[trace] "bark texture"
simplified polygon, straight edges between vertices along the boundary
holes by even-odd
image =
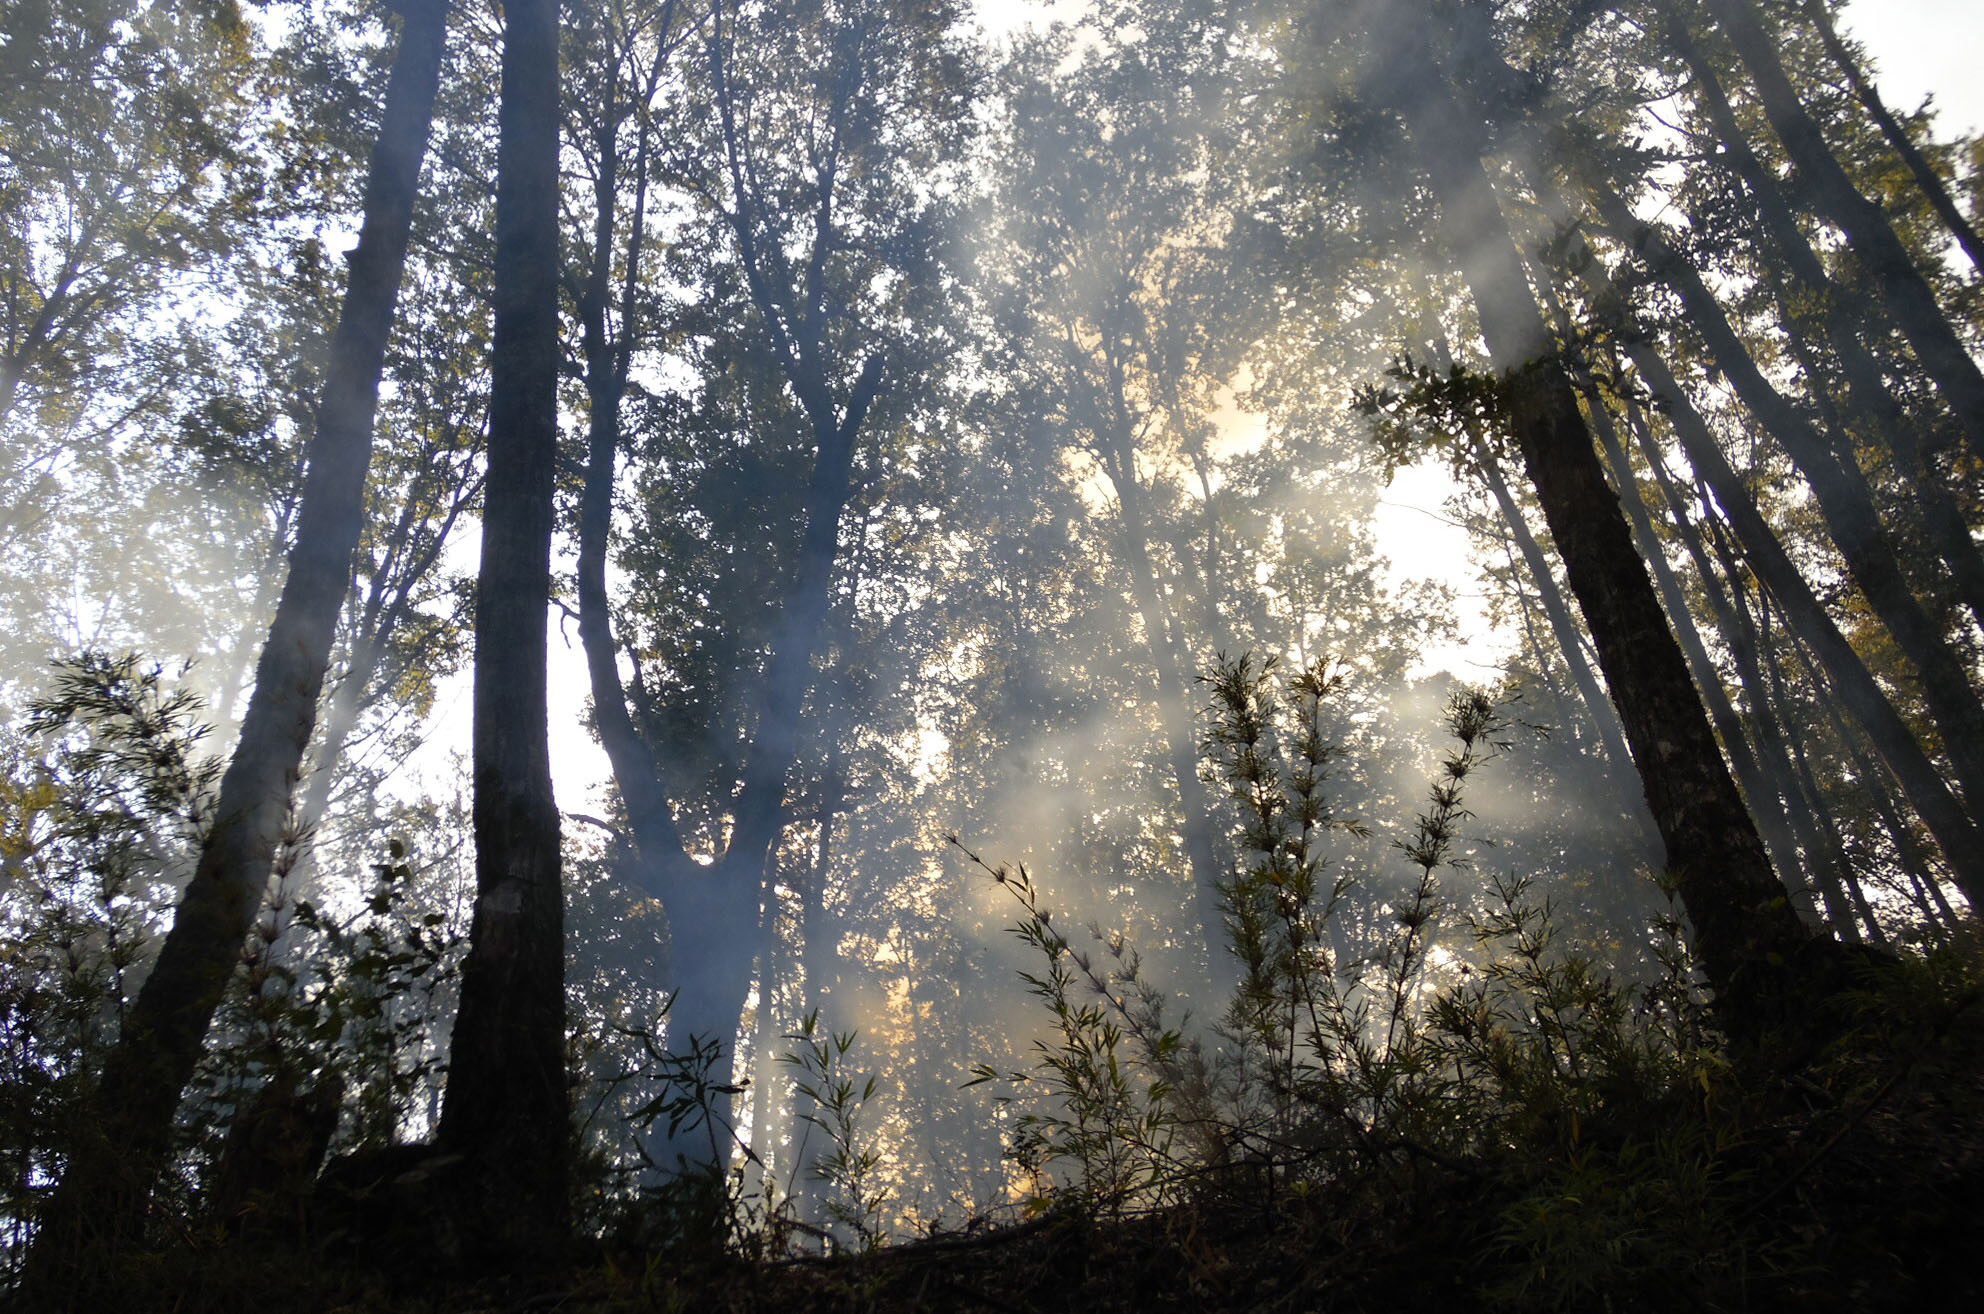
[[[552,794],[547,736],[546,639],[557,427],[558,315],[558,0],[507,0],[505,10],[499,131],[489,456],[477,601],[473,701],[473,812],[478,892],[452,1040],[448,1086],[438,1133],[439,1149],[463,1162],[459,1193],[462,1258],[486,1259],[513,1269],[556,1261],[568,1227],[569,1118],[565,1058],[563,923],[558,814]]]
[[[1594,643],[1704,963],[1732,1031],[1754,1035],[1801,1007],[1787,964],[1803,957],[1811,939],[1800,926],[1724,762],[1682,656],[1601,466],[1569,380],[1559,362],[1482,161],[1482,130],[1447,91],[1437,63],[1422,49],[1413,66],[1394,73],[1395,85],[1412,88],[1399,105],[1441,211],[1440,230],[1469,283],[1491,359],[1504,376],[1506,416]]]

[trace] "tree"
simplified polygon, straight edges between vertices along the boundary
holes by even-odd
[[[562,1254],[569,1222],[570,1119],[565,1066],[565,977],[559,817],[550,780],[546,672],[546,634],[557,439],[559,224],[559,0],[511,0],[505,5],[498,152],[488,468],[476,610],[472,768],[477,898],[450,1049],[449,1082],[437,1136],[438,1149],[465,1160],[453,1196],[461,1214],[464,1256],[520,1267],[555,1261]]]
[[[1230,523],[1241,499],[1221,467],[1215,413],[1247,347],[1242,263],[1220,258],[1229,201],[1208,179],[1210,157],[1185,87],[1168,84],[1148,53],[1133,47],[1075,56],[1071,36],[1015,49],[1005,77],[1006,112],[989,216],[994,231],[982,257],[993,341],[987,344],[1011,393],[1014,441],[1041,441],[1107,490],[1108,504],[1092,510],[1094,565],[1119,580],[1134,619],[1137,686],[1120,694],[1152,709],[1162,737],[1160,753],[1206,961],[1215,977],[1223,975],[1222,829],[1200,775],[1198,674],[1240,639],[1238,614],[1247,610],[1242,544]]]
[[[1820,213],[1843,232],[1856,260],[1872,280],[1894,324],[1909,341],[1923,369],[1931,377],[1974,451],[1984,456],[1984,376],[1944,314],[1929,285],[1883,211],[1855,187],[1788,79],[1753,0],[1705,0],[1705,8],[1745,63],[1764,110]]]
[[[720,6],[713,12],[699,70],[684,92],[704,131],[679,133],[661,167],[694,214],[668,272],[708,299],[685,323],[700,375],[696,396],[649,436],[647,526],[623,560],[639,564],[634,633],[622,622],[621,647],[662,660],[636,663],[632,686],[620,678],[596,566],[606,547],[599,511],[614,468],[610,428],[596,429],[582,547],[582,604],[597,723],[637,850],[635,878],[669,908],[674,995],[670,1035],[728,1046],[734,1040],[761,946],[776,847],[789,822],[791,776],[813,727],[806,712],[858,493],[891,487],[890,461],[921,462],[937,367],[945,355],[947,282],[941,232],[967,118],[968,64],[945,5],[858,3],[798,6],[770,3]],[[663,1150],[705,1169],[725,1151],[700,1127]],[[599,390],[590,398],[603,419],[609,397]]]
[[[366,190],[365,213],[309,449],[295,547],[237,746],[229,763],[193,878],[181,899],[172,929],[105,1065],[92,1103],[97,1120],[76,1145],[36,1244],[28,1281],[42,1294],[74,1299],[92,1254],[138,1236],[145,1198],[168,1150],[173,1116],[265,888],[276,851],[284,842],[291,796],[314,723],[318,700],[360,530],[380,374],[391,328],[439,73],[446,6],[435,0],[408,5]]]
[[[1755,1035],[1804,1005],[1787,965],[1807,959],[1808,936],[1799,925],[1730,775],[1686,666],[1593,447],[1592,436],[1540,312],[1482,160],[1489,150],[1481,129],[1483,112],[1444,90],[1455,76],[1478,89],[1502,66],[1476,11],[1465,5],[1453,18],[1455,38],[1442,60],[1425,32],[1379,55],[1378,82],[1401,117],[1439,207],[1443,243],[1466,275],[1490,356],[1502,380],[1498,404],[1519,449],[1591,634],[1666,849],[1667,864],[1694,925],[1704,963],[1732,1029]]]
[[[1984,274],[1984,239],[1958,207],[1941,174],[1914,141],[1907,127],[1898,120],[1867,76],[1859,60],[1838,33],[1826,0],[1802,0],[1801,9],[1852,91],[1898,157],[1902,159],[1917,187],[1977,271]]]
[[[8,38],[0,67],[8,101],[0,118],[0,359],[0,431],[15,439],[34,427],[58,435],[84,367],[103,368],[143,337],[131,316],[164,296],[171,283],[225,243],[236,216],[214,177],[223,168],[246,165],[236,138],[245,117],[243,101],[230,87],[248,63],[248,29],[232,0],[184,6],[113,0],[74,5],[18,0],[0,14]]]

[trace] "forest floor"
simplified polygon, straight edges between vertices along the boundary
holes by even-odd
[[[1646,1241],[1689,1221],[1658,1217],[1659,1198],[1636,1202],[1648,1216],[1605,1237],[1579,1230],[1583,1201],[1566,1197],[1564,1235],[1542,1256],[1511,1223],[1511,1211],[1536,1207],[1494,1180],[1420,1161],[1406,1179],[1279,1196],[1211,1188],[1195,1203],[1142,1217],[1111,1220],[1052,1214],[1017,1227],[926,1239],[861,1255],[708,1269],[608,1265],[575,1289],[541,1296],[536,1308],[596,1311],[667,1309],[752,1314],[910,1314],[916,1311],[1115,1314],[1313,1311],[1335,1314],[1454,1314],[1470,1310],[1853,1311],[1984,1309],[1984,1277],[1977,1252],[1984,1215],[1984,1062],[1930,1074],[1910,1073],[1869,1093],[1864,1102],[1787,1119],[1725,1157],[1725,1184],[1746,1216],[1700,1256],[1667,1255]],[[1602,1227],[1621,1220],[1617,1200],[1588,1202]]]
[[[635,1314],[914,1314],[919,1311],[1112,1314],[1267,1312],[1457,1314],[1460,1310],[1914,1312],[1984,1307],[1984,998],[1973,988],[1912,1016],[1906,998],[1872,1001],[1883,1024],[1842,1038],[1790,1074],[1730,1076],[1721,1096],[1664,1105],[1628,1124],[1540,1123],[1532,1139],[1458,1158],[1400,1144],[1354,1173],[1259,1165],[1199,1179],[1183,1205],[1117,1216],[1053,1205],[1025,1223],[983,1224],[858,1253],[748,1258],[727,1247],[597,1242],[559,1277],[519,1283],[450,1275],[398,1234],[381,1250],[256,1248],[184,1232],[178,1245],[132,1260],[118,1314],[264,1314],[271,1308],[351,1314]],[[648,1216],[620,1234],[674,1235]],[[780,1244],[757,1238],[761,1256]]]
[[[1408,1314],[1484,1309],[1838,1311],[1984,1309],[1977,1248],[1984,1211],[1984,1009],[1970,1009],[1926,1043],[1876,1055],[1861,1051],[1776,1083],[1769,1099],[1753,1102],[1742,1135],[1702,1148],[1684,1130],[1660,1131],[1638,1148],[1592,1142],[1558,1171],[1524,1177],[1476,1164],[1403,1156],[1385,1173],[1292,1190],[1263,1173],[1205,1182],[1191,1203],[1137,1216],[1099,1217],[1052,1209],[1025,1223],[978,1227],[854,1254],[764,1260],[603,1247],[562,1279],[531,1284],[423,1280],[424,1273],[366,1274],[343,1263],[270,1264],[255,1276],[191,1291],[152,1287],[164,1310],[266,1311],[280,1281],[284,1309],[405,1314],[679,1311],[716,1314],[910,1314],[917,1311],[991,1311],[1003,1314],[1267,1311]]]

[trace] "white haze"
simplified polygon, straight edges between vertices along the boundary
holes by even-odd
[[[1373,546],[1388,563],[1378,585],[1392,594],[1427,581],[1454,592],[1456,634],[1427,645],[1405,675],[1413,681],[1445,670],[1472,682],[1493,683],[1513,644],[1484,616],[1474,545],[1443,504],[1457,491],[1442,469],[1426,463],[1401,470],[1382,494],[1372,518]],[[1984,124],[1984,90],[1973,81],[1968,58],[1984,41],[1984,7],[1973,0],[1864,0],[1848,9],[1847,24],[1878,60],[1881,87],[1898,110],[1910,110],[1935,90],[1946,134]],[[588,729],[589,680],[574,625],[556,608],[548,616],[551,756],[558,803],[567,814],[606,815],[610,809],[609,763]],[[982,976],[984,998],[972,1004],[995,1032],[1022,1039],[1034,1030],[1035,1003],[1014,984],[1009,970],[1021,963],[1021,950],[1000,930],[1014,918],[1006,890],[968,874],[955,903],[961,950]],[[442,683],[425,743],[394,786],[401,798],[448,797],[465,774],[470,718],[470,676],[465,670]],[[1006,813],[985,833],[969,837],[993,861],[1023,856],[1028,837],[1068,834],[1078,798],[1047,780],[1005,794]],[[836,1023],[846,1025],[887,1013],[889,983],[912,975],[903,954],[935,952],[874,943],[868,931],[843,928],[848,957],[864,959],[835,990]],[[1113,928],[1136,916],[1107,870],[1085,873],[1065,869],[1042,874],[1051,904],[1077,923],[1092,918]],[[1079,16],[1081,3],[984,0],[977,12],[988,39],[1000,40],[1027,25]],[[1149,953],[1153,979],[1168,985],[1190,978],[1193,946],[1186,937],[1149,934],[1159,928],[1130,926]],[[1109,726],[1074,724],[1061,728],[1070,746],[1039,742],[1025,747],[1055,761],[1108,760]],[[1403,695],[1424,704],[1411,717],[1429,743],[1435,734],[1439,693],[1431,682]],[[466,525],[449,547],[447,568],[473,574],[480,535]],[[1425,777],[1423,763],[1397,757],[1390,763],[1400,794],[1415,797]],[[910,1100],[891,1105],[917,1077],[905,1071],[881,1103],[904,1111],[925,1107]],[[919,767],[926,776],[942,768],[942,745],[927,742]],[[853,899],[838,891],[832,914],[846,920]],[[1484,828],[1503,820],[1484,797]],[[568,838],[585,836],[588,826],[567,821]],[[573,564],[568,554],[556,566],[568,578]],[[933,841],[929,861],[941,861]]]

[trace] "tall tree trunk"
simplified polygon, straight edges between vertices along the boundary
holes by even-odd
[[[90,1255],[138,1239],[148,1195],[169,1151],[174,1113],[199,1060],[204,1038],[263,899],[277,849],[283,844],[303,755],[311,737],[338,616],[363,522],[364,490],[384,356],[394,317],[441,64],[446,4],[408,3],[369,169],[359,242],[350,255],[346,289],[307,455],[296,541],[242,726],[196,866],[157,961],[108,1056],[64,1178],[41,1222],[30,1260],[28,1283],[50,1307],[86,1302]]]
[[[1225,918],[1218,886],[1225,876],[1218,859],[1209,802],[1200,774],[1198,718],[1190,696],[1189,658],[1182,650],[1176,618],[1164,597],[1150,553],[1151,519],[1134,461],[1134,443],[1119,426],[1098,417],[1096,427],[1113,435],[1099,453],[1101,466],[1119,505],[1118,553],[1129,574],[1149,657],[1173,784],[1177,791],[1187,865],[1193,888],[1193,904],[1209,981],[1217,980],[1226,952]],[[1115,398],[1119,415],[1128,408]]]
[[[1924,197],[1958,243],[1976,270],[1984,273],[1984,239],[1959,208],[1940,175],[1914,143],[1905,126],[1896,119],[1838,33],[1824,0],[1804,0],[1803,11],[1816,29],[1828,53],[1847,80],[1850,89],[1880,129],[1892,149],[1901,158]]]
[[[1746,691],[1761,790],[1782,803],[1783,815],[1804,854],[1815,864],[1834,860],[1825,849],[1816,819],[1803,804],[1784,730],[1766,690],[1770,687],[1763,674],[1763,662],[1755,631],[1723,585],[1703,540],[1707,530],[1690,515],[1687,502],[1670,476],[1638,400],[1630,395],[1625,398],[1628,422],[1697,573],[1701,590],[1736,671],[1738,687]],[[1734,561],[1723,558],[1723,573],[1732,589],[1740,587],[1743,576],[1734,569]]]
[[[1777,870],[1788,886],[1797,883],[1804,870],[1787,816],[1777,792],[1761,766],[1689,608],[1686,596],[1668,561],[1639,489],[1631,461],[1598,395],[1587,392],[1588,403],[1601,444],[1612,467],[1620,495],[1667,614],[1736,778]]]
[[[557,1263],[568,1233],[570,1132],[565,1054],[563,910],[559,820],[549,772],[546,635],[557,442],[559,53],[558,0],[505,0],[499,131],[489,452],[476,616],[472,751],[477,890],[438,1139],[442,1151],[463,1157],[464,1255],[516,1269]]]
[[[1829,699],[1820,702],[1836,741],[1841,745],[1893,850],[1896,865],[1909,880],[1920,911],[1929,923],[1947,931],[1959,925],[1961,919],[1948,901],[1938,874],[1932,868],[1932,859],[1915,830],[1904,817],[1877,763],[1869,758],[1854,732]]]
[[[1422,48],[1412,65],[1393,70],[1397,85],[1413,88],[1400,107],[1441,209],[1441,231],[1467,277],[1491,357],[1503,374],[1508,419],[1590,631],[1707,970],[1732,1032],[1753,1035],[1800,1010],[1805,1004],[1787,964],[1806,957],[1810,946],[1725,765],[1687,668],[1594,450],[1592,439],[1551,341],[1481,159],[1480,131],[1445,90],[1446,78]]]
[[[1495,502],[1526,569],[1534,582],[1547,622],[1597,734],[1608,774],[1632,771],[1632,759],[1614,707],[1586,659],[1584,639],[1556,581],[1547,558],[1528,525],[1491,449],[1478,445],[1474,463]]]
[[[1891,316],[1965,432],[1974,451],[1984,457],[1984,376],[1938,305],[1933,292],[1880,207],[1859,193],[1827,144],[1818,125],[1803,108],[1752,0],[1703,0],[1707,8],[1748,69],[1761,105],[1820,214],[1844,234],[1851,252],[1879,290]]]
[[[1941,733],[1945,749],[1967,800],[1984,800],[1984,708],[1963,662],[1914,595],[1857,469],[1843,469],[1825,439],[1765,377],[1735,333],[1698,272],[1647,225],[1634,220],[1621,197],[1604,186],[1592,186],[1592,196],[1609,231],[1647,262],[1649,269],[1681,294],[1692,327],[1702,335],[1716,364],[1751,411],[1807,476],[1833,539],[1853,579],[1916,672],[1923,695]]]

